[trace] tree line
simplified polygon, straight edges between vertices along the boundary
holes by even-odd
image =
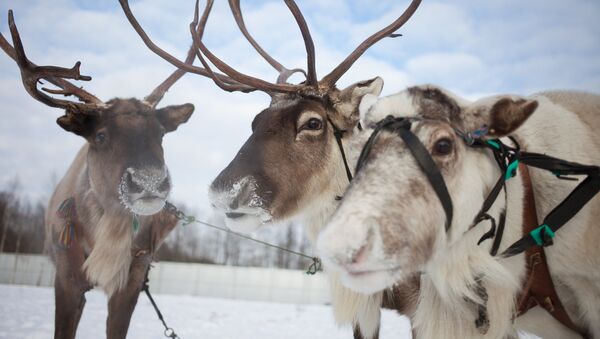
[[[295,269],[304,269],[310,264],[310,260],[220,231],[196,223],[184,226],[178,225],[163,244],[157,254],[157,261],[169,261],[238,266],[273,267]],[[44,241],[45,235],[44,218],[46,211],[46,201],[34,202],[24,197],[20,191],[17,181],[0,190],[0,252],[31,254],[45,254]],[[254,235],[261,240],[292,250],[311,254],[312,250],[300,226],[289,224],[267,227]],[[224,226],[224,219],[214,216],[203,215],[182,205],[178,205],[181,210],[217,226]]]

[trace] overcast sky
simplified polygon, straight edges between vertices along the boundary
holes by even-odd
[[[498,93],[530,94],[540,90],[569,88],[600,92],[600,3],[596,0],[487,0],[437,1],[425,0],[414,17],[399,31],[404,37],[382,41],[367,52],[340,81],[341,86],[379,75],[385,79],[384,94],[391,94],[413,84],[436,83],[469,98]],[[148,50],[127,22],[116,0],[0,0],[0,30],[7,37],[7,10],[12,7],[29,58],[36,63],[71,67],[75,61],[82,61],[82,73],[94,77],[84,87],[104,100],[114,97],[144,97],[173,70],[171,66]],[[270,102],[265,94],[232,94],[221,91],[209,80],[196,75],[189,75],[177,82],[160,105],[192,102],[197,109],[190,121],[164,140],[166,157],[174,182],[173,199],[203,209],[207,203],[206,193],[209,183],[231,159],[250,133],[250,119]],[[47,199],[52,189],[52,184],[63,175],[84,140],[62,130],[54,121],[62,112],[47,107],[28,96],[22,86],[16,64],[4,54],[0,56],[0,189],[18,177],[23,192],[32,199]],[[335,66],[366,37],[389,23],[402,13],[408,0],[298,0],[315,40],[318,74],[322,76]],[[305,67],[304,46],[297,27],[282,1],[241,1],[248,28],[264,48],[290,68]],[[134,13],[158,44],[183,59],[190,42],[188,26],[192,16],[193,0],[131,0]],[[205,34],[205,42],[215,53],[240,70],[272,81],[277,76],[240,35],[224,0],[217,0]]]

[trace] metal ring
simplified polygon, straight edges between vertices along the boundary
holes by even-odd
[[[171,328],[167,327],[166,329],[165,327],[164,333],[165,337],[170,338],[176,338],[174,330]]]

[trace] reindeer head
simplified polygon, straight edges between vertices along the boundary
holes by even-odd
[[[21,71],[22,81],[28,93],[41,102],[49,106],[65,109],[65,114],[57,119],[57,123],[65,130],[83,137],[87,142],[87,170],[89,185],[105,209],[121,209],[126,208],[137,214],[150,215],[159,211],[164,205],[171,188],[171,182],[164,160],[162,142],[163,134],[176,130],[178,126],[188,120],[194,109],[193,105],[187,104],[156,109],[165,92],[186,72],[178,70],[174,73],[142,101],[135,99],[114,99],[105,103],[93,95],[72,84],[64,79],[91,80],[89,76],[82,76],[79,71],[79,62],[71,69],[52,66],[37,66],[27,59],[11,10],[9,12],[9,25],[13,43],[12,47],[0,33],[0,47],[16,61]],[[61,89],[38,88],[37,83],[43,78]],[[81,102],[58,99],[48,94],[75,95]],[[193,61],[194,55],[191,51],[188,56],[188,62]]]
[[[328,268],[340,270],[345,284],[351,288],[370,293],[387,287],[424,269],[436,252],[461,237],[468,229],[501,172],[489,151],[467,146],[460,132],[484,130],[491,139],[506,136],[522,125],[537,108],[537,102],[515,97],[494,97],[470,103],[434,86],[421,86],[411,88],[398,94],[378,100],[372,107],[366,105],[360,108],[367,111],[365,121],[368,127],[363,133],[371,135],[374,126],[388,115],[406,118],[404,128],[408,128],[429,155],[441,174],[451,200],[448,211],[422,168],[422,163],[416,160],[412,150],[396,130],[382,130],[372,138],[371,148],[358,161],[362,165],[339,207],[319,236],[318,248]]]
[[[187,66],[155,45],[143,30],[131,12],[127,0],[119,0],[130,22],[150,49],[174,65],[193,73],[211,77],[217,86],[227,91],[264,91],[272,97],[271,104],[256,116],[252,124],[252,134],[231,162],[211,184],[209,194],[213,207],[225,214],[228,226],[238,231],[249,232],[266,222],[290,218],[310,206],[320,209],[323,205],[332,207],[335,196],[341,194],[348,183],[346,172],[334,134],[338,132],[339,138],[351,136],[358,123],[358,105],[365,94],[379,95],[383,85],[381,77],[357,83],[342,90],[336,88],[335,83],[370,46],[385,37],[396,36],[394,32],[410,18],[420,4],[420,0],[414,0],[403,14],[391,24],[367,39],[328,75],[318,81],[315,69],[315,52],[313,42],[304,18],[294,0],[284,0],[298,25],[305,43],[307,58],[307,70],[286,68],[263,50],[248,32],[245,25],[238,0],[229,0],[229,4],[237,24],[242,33],[258,53],[279,72],[277,83],[272,83],[238,72],[213,54],[200,40],[214,0],[208,0],[202,18],[198,22],[199,8],[197,0],[194,20],[190,25],[190,31],[197,49],[196,54],[204,68]],[[306,80],[297,85],[287,83],[287,79],[296,72],[304,73]],[[223,74],[213,72],[208,62],[217,67]]]
[[[254,117],[251,135],[231,162],[211,184],[209,195],[214,208],[225,214],[228,227],[239,231],[250,232],[266,222],[289,218],[308,208],[317,210],[333,204],[336,196],[340,196],[348,183],[343,160],[335,136],[336,130],[344,130],[344,141],[353,136],[358,122],[358,103],[364,94],[379,94],[383,83],[380,77],[375,79],[355,84],[341,91],[335,90],[323,98],[309,98],[293,95],[280,95],[264,110]]]

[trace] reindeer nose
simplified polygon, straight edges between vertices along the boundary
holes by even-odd
[[[373,251],[375,236],[375,230],[371,227],[365,232],[359,227],[355,228],[351,226],[345,228],[353,234],[352,239],[356,241],[340,242],[339,232],[331,232],[327,230],[320,235],[317,246],[322,257],[325,257],[335,265],[344,268],[345,270],[352,271],[363,269]],[[349,226],[345,222],[344,226]]]
[[[171,187],[169,175],[166,169],[152,168],[146,168],[137,170],[133,168],[127,168],[125,175],[125,183],[127,184],[129,193],[156,193],[160,194],[169,192]]]
[[[170,191],[171,187],[170,180],[169,176],[166,176],[163,180],[158,187],[158,191],[162,193]]]
[[[125,174],[125,182],[130,193],[141,193],[144,189],[133,180],[133,175],[134,171],[127,170]]]

